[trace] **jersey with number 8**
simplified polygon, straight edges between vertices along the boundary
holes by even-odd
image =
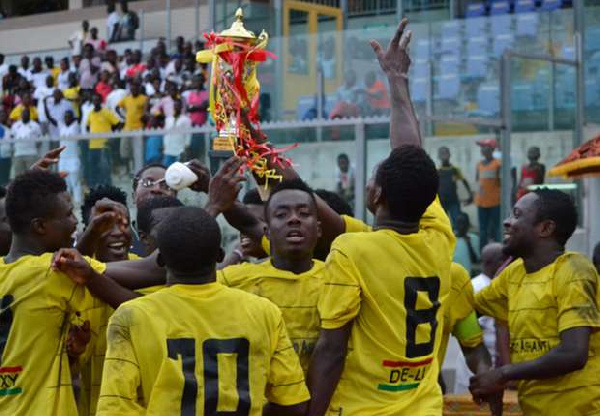
[[[110,319],[107,335],[108,344],[97,415],[205,415],[234,414],[242,416],[261,415],[265,400],[285,406],[301,403],[310,399],[300,364],[289,339],[280,312],[276,306],[266,299],[214,283],[201,285],[175,285],[150,295],[123,304]]]
[[[438,201],[429,207],[421,222],[419,234],[403,235],[387,229],[371,232],[346,234],[336,238],[327,262],[325,290],[319,305],[323,329],[336,329],[353,322],[344,370],[329,408],[330,415],[350,415],[375,414],[379,416],[404,414],[425,415],[440,415],[442,408],[442,394],[437,382],[439,372],[436,357],[440,344],[442,325],[442,305],[449,293],[451,255],[455,242],[449,222]]]

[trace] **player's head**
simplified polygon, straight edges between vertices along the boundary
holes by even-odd
[[[593,255],[592,259],[598,273],[600,273],[600,242],[598,242],[594,248],[593,253]]]
[[[318,220],[316,201],[311,188],[299,179],[279,182],[272,190],[268,201],[265,206],[265,215],[267,226],[267,231],[271,244],[271,256],[294,260],[302,260],[307,257],[312,258],[317,241],[321,234],[320,224]]]
[[[127,213],[127,226],[116,224],[107,232],[101,236],[94,256],[100,261],[105,263],[126,260],[128,259],[128,255],[131,247],[133,236],[130,224],[129,211],[127,208],[127,196],[122,190],[116,187],[107,185],[100,185],[93,188],[86,195],[81,208],[82,220],[87,228],[93,219],[104,213],[96,211],[95,204],[99,201],[106,199],[121,204]]]
[[[157,249],[156,236],[156,230],[157,226],[168,214],[170,209],[183,206],[183,203],[175,197],[161,195],[143,200],[138,207],[136,221],[136,225],[140,241],[144,248],[147,256]]]
[[[347,172],[349,168],[350,164],[349,158],[347,154],[343,153],[338,155],[337,159],[338,167],[342,172]]]
[[[444,164],[444,163],[448,163],[450,160],[451,154],[449,148],[445,146],[441,147],[440,147],[438,151],[438,157],[440,161]]]
[[[176,196],[176,191],[168,187],[164,180],[166,171],[166,167],[161,164],[155,163],[146,165],[139,171],[138,171],[133,180],[133,199],[136,206],[145,199],[156,196]]]
[[[318,189],[314,191],[321,199],[325,201],[330,208],[334,210],[337,214],[342,215],[353,216],[354,214],[350,205],[338,194],[334,192],[323,189]]]
[[[264,202],[261,198],[258,190],[254,188],[245,193],[242,201],[246,207],[252,214],[254,216],[264,222]],[[245,254],[251,257],[262,258],[267,257],[267,255],[262,247],[261,243],[241,233],[240,238],[240,243]]]
[[[438,189],[438,174],[435,164],[422,148],[414,146],[403,146],[392,150],[388,158],[383,161],[379,166],[375,177],[372,197],[376,216],[385,217],[393,220],[412,223],[419,222],[426,209],[435,199]]]
[[[171,208],[169,213],[157,227],[157,240],[161,259],[168,271],[168,280],[173,277],[180,281],[198,279],[209,276],[214,277],[216,264],[223,260],[224,254],[221,248],[221,234],[217,222],[201,208],[189,207]]]
[[[531,163],[539,161],[541,155],[540,148],[536,146],[535,146],[528,148],[527,155],[528,159]]]
[[[73,212],[73,206],[64,180],[57,174],[45,171],[35,170],[30,170],[16,177],[8,187],[6,199],[6,213],[14,238],[20,238],[29,244],[34,245],[33,249],[45,252],[52,252],[62,248],[72,247],[72,238],[77,226],[77,220]]]
[[[507,257],[503,250],[503,247],[501,243],[489,243],[482,249],[481,256],[481,264],[483,273],[489,278],[493,278],[502,265],[506,262]]]
[[[505,253],[514,257],[526,257],[545,247],[563,249],[577,226],[578,216],[572,197],[560,191],[543,188],[527,194],[516,202],[509,218],[504,221],[505,236],[503,244]]]
[[[4,186],[0,186],[0,256],[5,256],[10,249],[12,238],[12,232],[8,220],[6,213],[6,199],[7,191]]]
[[[455,232],[458,237],[462,237],[466,236],[470,229],[471,225],[469,215],[461,211],[457,216],[455,222]]]

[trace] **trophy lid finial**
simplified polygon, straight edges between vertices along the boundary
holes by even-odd
[[[230,28],[221,32],[220,36],[227,37],[239,38],[248,39],[254,39],[256,38],[255,34],[251,31],[247,30],[244,26],[243,19],[243,10],[241,7],[236,10],[235,16],[236,20],[235,21]]]

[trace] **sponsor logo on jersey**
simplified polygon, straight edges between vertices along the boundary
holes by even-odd
[[[17,395],[22,393],[22,388],[17,386],[17,382],[22,370],[22,366],[18,366],[14,367],[0,367],[0,396]]]
[[[398,391],[404,391],[418,388],[421,382],[425,377],[433,360],[433,357],[424,360],[415,362],[407,361],[398,361],[384,360],[382,364],[389,372],[388,384],[378,384],[378,390],[397,392]]]

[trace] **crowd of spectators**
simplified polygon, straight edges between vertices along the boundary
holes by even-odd
[[[111,133],[119,130],[133,132],[148,128],[182,128],[200,126],[206,122],[209,96],[206,90],[207,66],[196,63],[195,52],[204,45],[187,41],[179,36],[172,51],[161,38],[145,58],[140,50],[127,49],[120,55],[110,47],[110,42],[98,37],[98,28],[89,28],[88,22],[83,22],[81,31],[70,37],[71,56],[62,58],[57,66],[51,55],[44,58],[23,56],[19,65],[4,64],[4,56],[0,53],[0,78],[2,90],[0,105],[0,139],[11,138],[24,141],[11,145],[5,142],[0,147],[0,184],[6,184],[10,177],[22,172],[43,149],[33,139],[45,136],[57,142],[64,138],[89,133]],[[67,162],[62,168],[72,173],[72,193],[81,195],[81,182],[88,186],[111,183],[111,174],[129,174],[135,162],[145,163],[160,162],[168,165],[184,157],[197,156],[201,151],[203,137],[175,133],[163,136],[135,137],[130,133],[118,140],[94,139],[85,142],[64,141]],[[133,151],[144,140],[144,154]],[[83,167],[81,181],[76,178],[79,166]]]

